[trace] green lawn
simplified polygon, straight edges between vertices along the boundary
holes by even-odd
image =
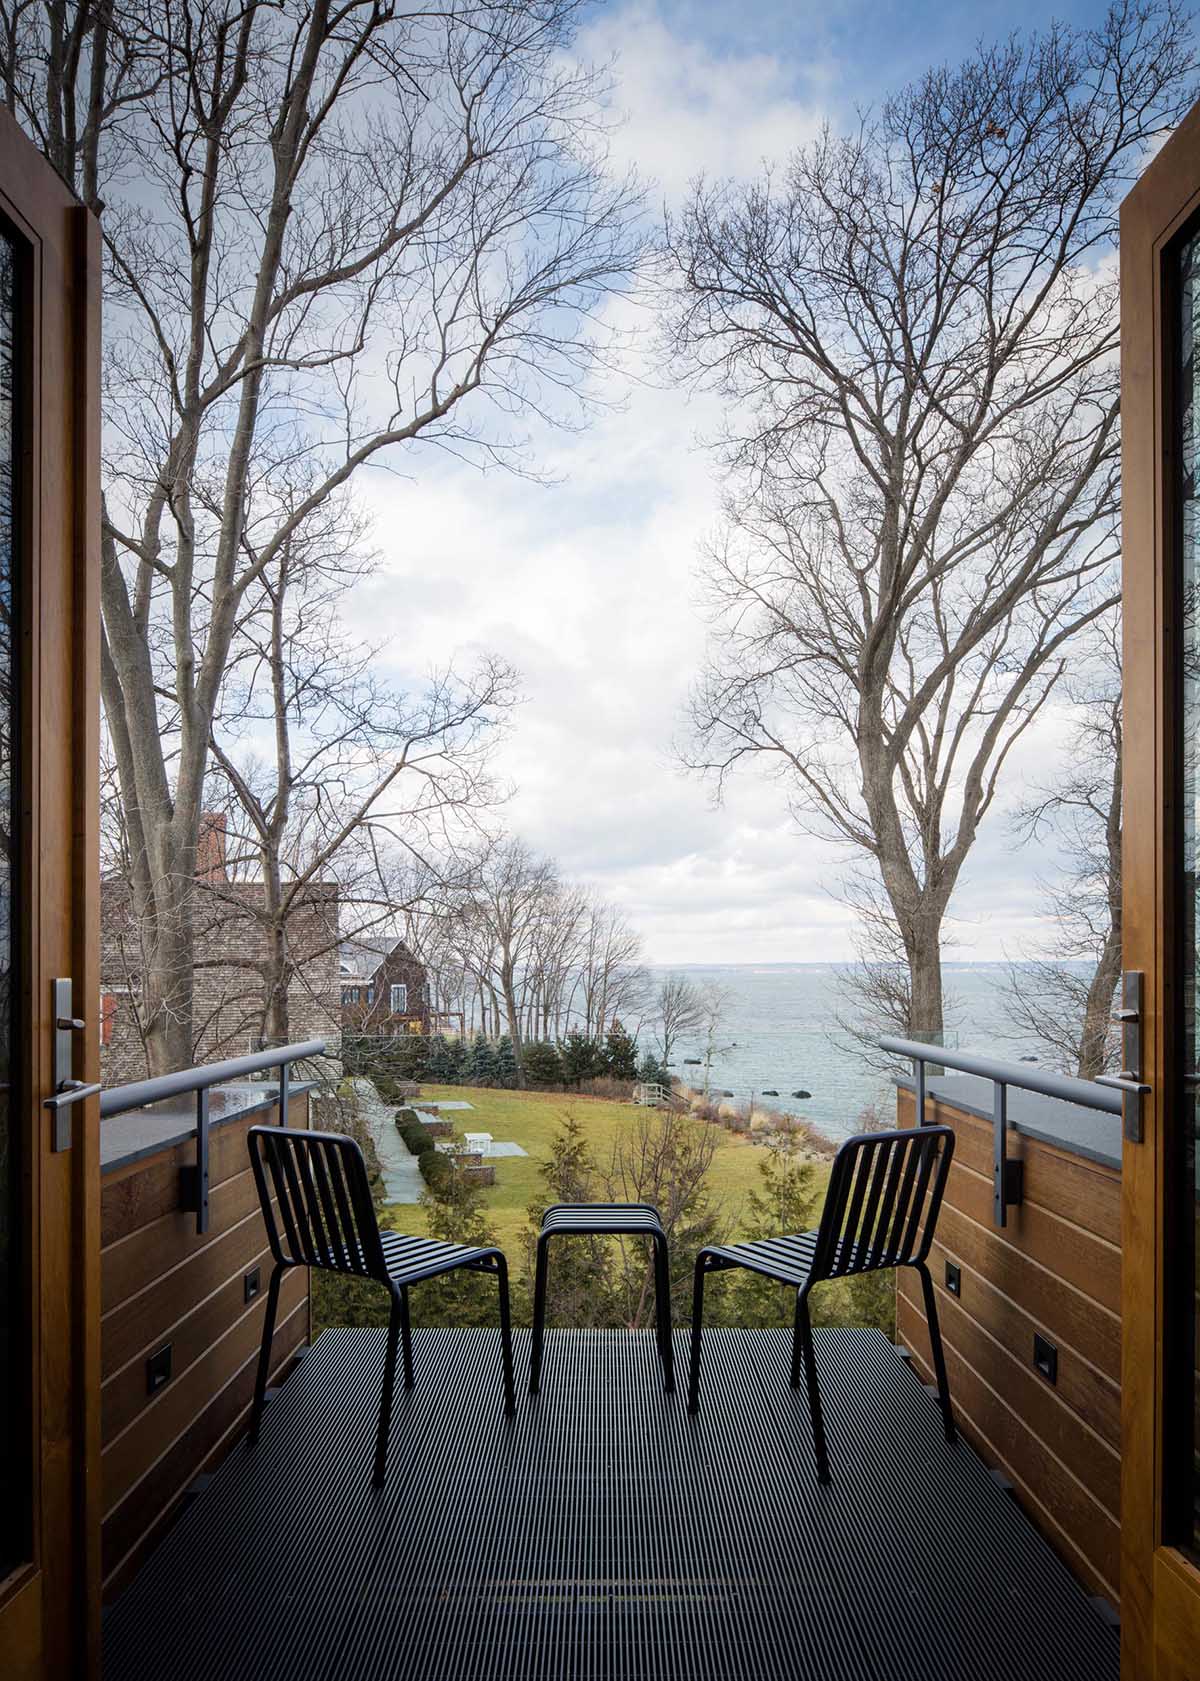
[[[602,1168],[608,1163],[615,1138],[639,1113],[633,1106],[598,1098],[569,1094],[503,1091],[481,1088],[422,1086],[422,1098],[469,1101],[474,1111],[449,1114],[459,1134],[466,1130],[490,1132],[496,1141],[515,1141],[529,1153],[526,1157],[496,1157],[496,1184],[485,1193],[499,1245],[518,1254],[520,1238],[526,1228],[529,1203],[547,1201],[538,1168],[548,1155],[551,1139],[563,1115],[573,1113],[586,1129],[594,1158]],[[721,1129],[709,1179],[713,1197],[738,1231],[747,1197],[756,1184],[763,1148]],[[389,1215],[396,1228],[418,1231],[424,1229],[424,1210],[419,1206],[393,1205]]]

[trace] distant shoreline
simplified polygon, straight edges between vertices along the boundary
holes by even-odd
[[[845,963],[787,963],[695,964],[675,968],[697,986],[716,986],[728,995],[711,1053],[699,1030],[683,1034],[672,1048],[672,1072],[690,1084],[703,1085],[702,1063],[711,1054],[710,1089],[719,1102],[763,1104],[804,1120],[834,1140],[857,1130],[864,1112],[892,1116],[896,1099],[885,1064],[864,1054],[844,1025],[850,1009],[842,981],[854,969]],[[1006,963],[959,960],[946,965],[944,1029],[948,1046],[981,1051],[1013,1061],[1027,1055],[1043,1056],[1046,1050],[1013,1026],[1008,990],[1012,969]],[[656,976],[674,971],[665,966],[652,972]]]
[[[798,969],[851,970],[861,967],[859,962],[848,960],[772,960],[728,962],[650,962],[645,966],[651,973],[711,971],[720,970],[786,971]],[[945,959],[942,964],[943,971],[1007,970],[1037,967],[1039,960]],[[1092,966],[1085,962],[1066,962],[1062,966],[1085,974]],[[899,969],[904,966],[898,963],[892,966]]]

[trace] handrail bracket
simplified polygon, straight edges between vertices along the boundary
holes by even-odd
[[[215,1085],[276,1069],[279,1073],[276,1091],[279,1125],[286,1126],[292,1087],[292,1069],[297,1062],[326,1054],[326,1043],[314,1039],[130,1083],[100,1092],[100,1115],[102,1119],[193,1094],[196,1102],[196,1160],[180,1169],[180,1201],[183,1208],[196,1214],[196,1231],[201,1235],[209,1231],[210,1169],[210,1092]],[[56,1111],[100,1088],[91,1088],[46,1100],[46,1107]],[[71,1022],[72,1029],[84,1025]]]
[[[183,1209],[196,1212],[196,1233],[203,1234],[209,1230],[209,1203],[210,1157],[209,1149],[210,1087],[206,1086],[196,1091],[196,1160],[194,1165],[183,1166],[180,1171],[180,1202]]]
[[[1007,1224],[1007,1208],[1023,1202],[1024,1161],[1008,1156],[1007,1083],[996,1079],[993,1083],[993,1219],[995,1227],[1004,1228]]]

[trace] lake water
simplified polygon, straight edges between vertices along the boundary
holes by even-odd
[[[816,963],[672,967],[698,984],[723,986],[731,996],[717,1043],[733,1047],[713,1060],[712,1087],[743,1101],[774,1087],[781,1095],[762,1099],[766,1105],[804,1116],[832,1137],[854,1132],[863,1110],[874,1104],[886,1115],[893,1113],[894,1095],[889,1079],[866,1064],[837,1019],[852,1013],[838,985],[845,966]],[[1008,964],[945,964],[947,1045],[1015,1060],[1039,1049],[1011,1029],[1006,994]],[[681,1043],[673,1052],[673,1072],[687,1083],[702,1086],[704,1069],[685,1065],[685,1059],[704,1056],[699,1034]],[[789,1095],[800,1088],[811,1092],[811,1099],[797,1100]]]

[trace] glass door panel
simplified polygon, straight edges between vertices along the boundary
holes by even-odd
[[[14,896],[18,880],[18,861],[15,855],[16,820],[17,660],[20,645],[17,623],[17,430],[16,347],[21,343],[16,321],[16,254],[12,241],[0,230],[0,1575],[29,1554],[31,1498],[29,1457],[19,1449],[27,1437],[29,1370],[26,1330],[30,1285],[23,1226],[25,1169],[20,1106],[12,1101],[14,1012],[18,991],[14,968],[17,950]]]
[[[1182,1066],[1180,1088],[1184,1107],[1166,1172],[1171,1222],[1166,1272],[1168,1338],[1166,1415],[1168,1427],[1167,1510],[1177,1496],[1177,1541],[1200,1552],[1200,1276],[1197,1271],[1197,1227],[1200,1222],[1200,1030],[1196,1002],[1200,991],[1200,894],[1196,891],[1200,872],[1200,498],[1200,232],[1195,231],[1177,247],[1174,295],[1178,300],[1175,379],[1177,452],[1175,528],[1180,564],[1182,646],[1180,664],[1180,761],[1182,832],[1180,842]]]

